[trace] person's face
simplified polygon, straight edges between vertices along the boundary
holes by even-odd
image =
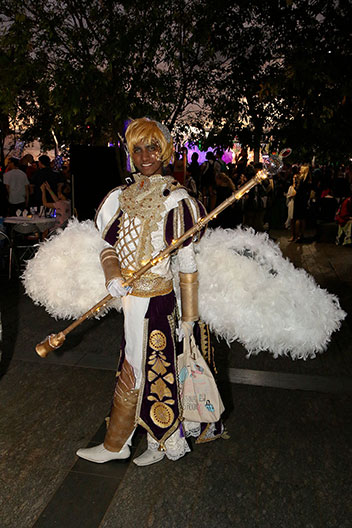
[[[160,174],[162,167],[161,154],[160,149],[157,144],[153,143],[147,144],[141,142],[135,145],[133,149],[132,155],[132,159],[135,166],[142,175],[147,176],[151,176],[155,174]]]

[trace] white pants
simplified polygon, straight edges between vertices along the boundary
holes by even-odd
[[[136,381],[135,388],[139,388],[141,383],[142,377],[143,344],[144,336],[144,320],[149,304],[150,299],[128,295],[123,297],[122,298],[122,303],[124,315],[124,327],[126,344],[125,351],[125,355],[126,359],[133,369]]]

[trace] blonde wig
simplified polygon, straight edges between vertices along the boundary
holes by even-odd
[[[300,167],[299,176],[300,180],[305,181],[309,173],[309,166],[307,165],[303,165]]]
[[[168,165],[172,157],[173,151],[173,144],[171,136],[166,126],[156,121],[144,117],[131,121],[127,128],[125,135],[129,152],[132,159],[134,146],[140,143],[149,144],[155,143],[160,149],[160,159],[165,167]]]

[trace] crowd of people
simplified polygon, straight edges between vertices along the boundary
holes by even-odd
[[[352,166],[322,166],[316,167],[305,165],[285,164],[280,173],[272,179],[265,180],[262,184],[255,187],[213,221],[211,227],[233,228],[241,224],[262,231],[285,228],[291,231],[291,242],[304,242],[307,227],[316,234],[320,224],[336,223],[337,236],[336,244],[351,245],[352,205],[351,197],[352,187]],[[207,209],[211,210],[253,177],[261,165],[247,162],[246,152],[243,150],[236,163],[226,165],[222,160],[223,152],[219,150],[216,154],[208,152],[204,163],[198,164],[198,154],[193,154],[191,161],[186,167],[184,183],[189,192],[201,200]]]
[[[352,185],[352,166],[333,166],[329,165],[316,167],[305,165],[285,164],[280,173],[273,179],[267,180],[253,189],[211,222],[210,227],[233,228],[241,224],[262,231],[285,228],[290,230],[291,242],[303,242],[307,228],[316,232],[320,224],[335,223],[337,233],[336,244],[351,245],[352,207],[351,193]],[[71,192],[70,169],[68,164],[64,164],[59,170],[55,166],[55,160],[51,160],[47,155],[41,155],[36,162],[31,154],[26,154],[20,159],[10,157],[0,185],[0,216],[12,216],[27,211],[56,210],[58,227],[66,224],[71,214]],[[195,151],[187,162],[187,149],[182,148],[164,170],[166,175],[171,175],[180,183],[186,187],[190,195],[200,200],[209,212],[254,176],[261,164],[248,163],[247,152],[243,148],[234,163],[227,164],[222,160],[223,150],[207,151],[205,162],[199,164],[199,155]]]
[[[55,160],[50,160],[49,156],[41,155],[36,162],[31,154],[26,154],[21,158],[9,157],[0,187],[0,217],[36,214],[41,216],[54,214],[56,220],[54,228],[65,227],[71,215],[71,183],[69,165],[63,165],[60,169],[55,165]]]

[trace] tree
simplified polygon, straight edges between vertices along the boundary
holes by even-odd
[[[36,89],[35,74],[35,65],[31,55],[31,44],[25,21],[25,17],[17,13],[14,16],[14,24],[5,24],[4,18],[2,18],[2,27],[6,29],[1,32],[0,41],[1,48],[0,61],[0,81],[1,85],[0,98],[0,111],[1,127],[0,136],[1,158],[2,167],[4,163],[4,147],[5,139],[9,134],[13,134],[13,142],[15,144],[17,128],[22,127],[22,130],[31,123],[29,117],[23,110],[23,101],[25,101],[25,105],[29,107],[36,102],[33,95]]]
[[[22,115],[26,116],[26,139],[37,137],[49,147],[52,142],[51,129],[55,131],[61,143],[83,142],[93,144],[106,144],[108,139],[117,143],[127,118],[148,115],[164,121],[172,128],[189,105],[196,100],[204,82],[204,74],[200,64],[207,61],[210,45],[208,36],[204,29],[209,26],[210,11],[205,9],[199,0],[178,1],[172,0],[166,4],[158,0],[147,3],[138,1],[60,0],[49,4],[43,0],[3,0],[6,22],[3,26],[5,44],[10,33],[17,34],[18,30],[17,20],[20,15],[28,31],[26,37],[31,48],[30,59],[40,72],[40,77],[32,84],[33,92],[29,98],[29,92],[19,85],[13,93],[11,99],[13,107],[20,107]],[[14,12],[20,13],[16,18]]]
[[[118,142],[128,118],[146,115],[161,120],[176,131],[176,139],[191,123],[201,131],[204,146],[232,146],[235,137],[258,153],[262,142],[277,146],[292,146],[300,159],[325,155],[331,158],[350,154],[351,80],[351,36],[348,25],[352,14],[350,0],[269,0],[264,3],[258,0],[230,2],[226,0],[171,0],[167,3],[156,0],[148,2],[124,0],[56,0],[48,3],[43,0],[0,0],[2,4],[1,70],[3,91],[0,97],[0,114],[22,126],[21,136],[28,141],[38,137],[45,147],[53,147],[53,130],[61,144],[84,143],[94,145]]]
[[[315,2],[316,16],[311,25],[302,22],[299,35],[299,45],[289,47],[285,59],[285,76],[282,82],[282,90],[290,108],[291,118],[286,120],[275,132],[278,141],[284,142],[293,147],[303,160],[308,161],[314,156],[322,162],[340,161],[351,156],[352,152],[351,143],[352,137],[350,124],[352,116],[351,96],[352,92],[352,68],[351,63],[352,37],[349,26],[352,9],[351,3],[347,1],[332,2]],[[304,3],[300,8],[304,13]]]
[[[216,124],[209,140],[230,145],[236,135],[244,143],[259,151],[261,142],[271,142],[273,146],[293,146],[299,159],[307,161],[315,154],[322,153],[338,156],[348,156],[351,152],[349,127],[351,108],[350,102],[351,86],[351,33],[348,26],[351,14],[351,6],[349,1],[337,1],[330,3],[320,0],[288,0],[279,2],[237,2],[229,8],[228,17],[218,25],[216,45],[224,60],[224,65],[215,87],[219,95],[212,109],[212,119]]]

